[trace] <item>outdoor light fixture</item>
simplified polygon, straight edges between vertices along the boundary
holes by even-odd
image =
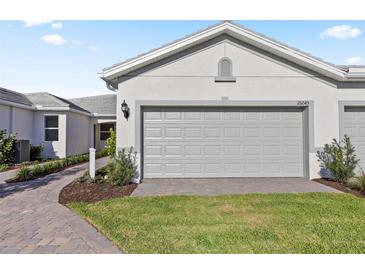
[[[121,105],[121,109],[124,115],[124,116],[128,122],[128,120],[130,114],[130,110],[126,102],[125,101],[124,99]]]

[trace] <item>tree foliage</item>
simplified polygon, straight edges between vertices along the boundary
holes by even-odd
[[[7,135],[7,131],[5,128],[4,130],[0,130],[0,164],[10,164],[14,162],[16,149],[15,143],[16,141],[16,133],[13,133],[8,136]]]

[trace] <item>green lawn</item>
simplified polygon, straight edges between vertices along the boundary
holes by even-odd
[[[103,232],[109,238],[124,251],[130,253],[365,253],[365,200],[345,194],[315,193],[306,194],[256,194],[212,197],[192,196],[138,197],[121,198],[89,204],[79,203],[69,205],[73,210],[87,219]]]

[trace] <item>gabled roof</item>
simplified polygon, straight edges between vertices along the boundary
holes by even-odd
[[[228,21],[223,22],[163,46],[131,59],[127,60],[104,69],[100,74],[101,78],[114,87],[117,87],[117,78],[126,75],[135,70],[153,63],[172,55],[221,35],[226,34],[239,40],[277,56],[332,79],[343,82],[348,81],[365,81],[365,71],[363,72],[354,74],[348,73],[348,69],[342,67],[338,67],[333,64],[327,62],[284,44],[248,29]]]
[[[69,101],[79,106],[93,114],[94,116],[103,115],[109,115],[113,116],[116,115],[116,94],[109,94],[105,95],[102,95],[85,97],[79,98],[69,99]]]
[[[24,95],[32,102],[32,103],[37,109],[60,110],[74,110],[78,112],[82,112],[86,114],[89,114],[89,112],[81,107],[63,98],[58,97],[52,94],[45,92],[40,92],[36,93],[29,93]]]
[[[7,102],[15,104],[19,104],[21,106],[32,107],[32,103],[27,98],[24,94],[19,93],[5,88],[1,88],[0,86],[0,100],[4,102]]]

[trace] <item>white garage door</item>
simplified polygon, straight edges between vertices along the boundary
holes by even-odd
[[[357,156],[360,160],[360,166],[365,170],[365,107],[345,107],[343,123],[342,135],[346,134],[349,136],[352,143],[355,147]]]
[[[143,173],[145,178],[216,177],[303,177],[303,110],[298,108],[247,108],[189,107],[172,108],[166,107],[149,107],[143,109]]]

